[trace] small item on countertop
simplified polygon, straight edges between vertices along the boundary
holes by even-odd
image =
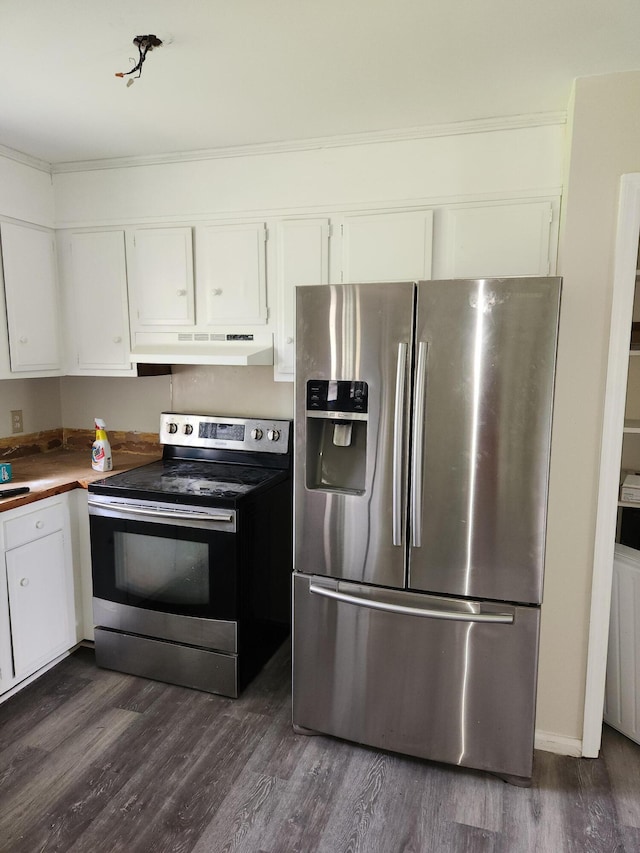
[[[12,478],[12,467],[11,463],[0,463],[0,483],[10,482]]]
[[[101,419],[95,417],[95,421],[96,436],[92,446],[92,468],[97,471],[106,472],[112,470],[112,456],[111,447],[107,435],[105,422]]]
[[[25,486],[23,487],[17,487],[5,489],[0,489],[0,499],[5,498],[14,497],[20,495],[25,494],[30,492],[30,488]]]

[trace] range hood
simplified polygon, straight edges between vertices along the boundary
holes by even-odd
[[[189,364],[241,366],[273,365],[274,360],[272,335],[235,334],[178,334],[138,333],[134,337],[130,358],[133,363]]]

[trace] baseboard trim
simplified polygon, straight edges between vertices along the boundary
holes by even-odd
[[[582,750],[582,740],[578,738],[573,738],[539,730],[536,729],[534,745],[535,749],[573,757],[581,757],[583,753]]]

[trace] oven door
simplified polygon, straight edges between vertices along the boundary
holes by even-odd
[[[211,619],[229,625],[227,651],[235,651],[237,610],[236,510],[168,504],[89,495],[90,530],[95,621],[97,625],[211,647],[211,640],[202,635]]]

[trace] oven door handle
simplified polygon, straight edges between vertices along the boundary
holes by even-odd
[[[105,504],[99,501],[88,498],[88,505],[107,510],[113,515],[119,514],[124,516],[133,514],[157,518],[168,519],[202,520],[203,521],[232,523],[235,520],[233,514],[214,514],[203,512],[201,513],[195,512],[166,511],[153,509],[147,509],[127,504]]]

